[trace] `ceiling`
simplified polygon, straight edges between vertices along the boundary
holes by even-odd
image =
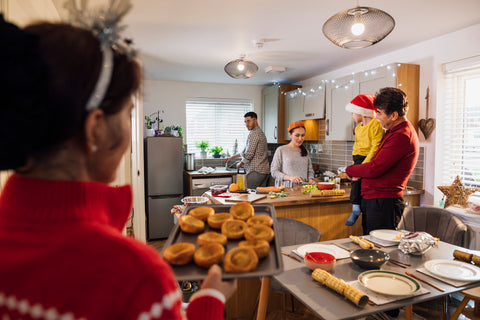
[[[147,78],[162,80],[262,85],[274,82],[293,83],[417,43],[476,24],[480,23],[480,0],[360,0],[358,4],[379,9],[389,13],[396,21],[395,29],[384,40],[367,48],[352,50],[340,48],[329,41],[322,33],[323,23],[334,14],[357,5],[356,0],[299,0],[295,1],[277,0],[132,0],[133,8],[124,19],[128,26],[124,35],[133,38],[135,46],[140,50]],[[242,53],[259,66],[259,70],[252,78],[240,80],[231,78],[222,70],[227,62],[238,58]],[[285,66],[287,71],[265,73],[267,66]],[[270,39],[276,41],[266,41],[261,49],[254,44],[262,39]],[[52,0],[57,8],[62,0]],[[91,0],[93,4],[101,0]]]

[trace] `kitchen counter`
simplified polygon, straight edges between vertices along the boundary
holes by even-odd
[[[183,190],[184,196],[188,196],[192,195],[193,190],[192,189],[193,184],[192,183],[192,179],[204,178],[227,177],[232,177],[234,182],[236,181],[236,177],[237,171],[235,170],[228,170],[224,167],[218,167],[210,173],[205,174],[198,171],[184,171],[183,180]]]
[[[352,226],[346,226],[345,222],[351,214],[352,206],[350,202],[350,185],[342,185],[341,189],[346,190],[345,195],[341,196],[315,197],[311,197],[309,193],[302,195],[302,187],[286,188],[285,192],[289,194],[287,197],[274,198],[274,199],[267,198],[256,201],[254,204],[272,204],[275,208],[276,216],[295,219],[307,223],[322,232],[321,241],[345,238],[351,235],[362,235],[361,219],[358,219],[356,223]],[[420,203],[419,195],[425,192],[422,190],[409,190],[404,193],[404,199],[412,206],[418,206]],[[212,196],[209,191],[204,194],[215,204],[226,204],[230,205],[234,202],[229,202],[224,198]]]

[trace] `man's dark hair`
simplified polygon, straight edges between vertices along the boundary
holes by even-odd
[[[374,101],[374,106],[376,109],[383,110],[385,114],[390,115],[396,111],[400,117],[405,116],[408,110],[408,102],[406,94],[401,90],[397,88],[390,87],[386,87],[381,89],[376,93],[376,97]]]
[[[253,118],[258,119],[257,116],[258,115],[254,112],[247,112],[244,116],[244,118],[249,117]]]

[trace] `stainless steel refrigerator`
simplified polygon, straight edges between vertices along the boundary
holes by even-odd
[[[148,239],[156,239],[167,238],[174,224],[173,216],[170,212],[171,208],[175,205],[181,204],[183,189],[183,155],[182,138],[178,137],[146,137],[144,151],[145,158],[145,186],[147,221]]]

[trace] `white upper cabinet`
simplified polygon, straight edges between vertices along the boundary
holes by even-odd
[[[354,126],[351,114],[345,110],[345,106],[357,95],[357,91],[354,85],[351,84],[352,77],[347,77],[343,78],[337,79],[335,81],[327,85],[326,100],[325,140],[351,141],[355,139],[353,134]]]
[[[302,93],[297,90],[288,92],[285,96],[285,128],[284,137],[288,137],[288,125],[295,121],[303,120],[304,96]]]
[[[305,92],[303,108],[303,115],[302,119],[320,119],[325,117],[325,87],[323,84],[319,86],[307,87],[302,90]]]

